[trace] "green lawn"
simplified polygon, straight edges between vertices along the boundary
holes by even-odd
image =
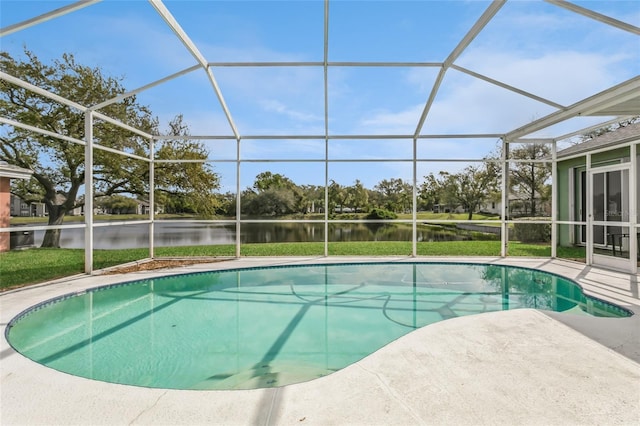
[[[54,279],[84,273],[84,249],[51,249],[35,248],[27,250],[16,250],[0,254],[0,290],[20,286],[38,283]],[[426,242],[417,244],[417,255],[422,256],[498,256],[500,252],[500,241],[453,241],[451,242]],[[335,256],[410,256],[412,247],[410,242],[341,242],[328,244],[328,254]],[[323,243],[278,243],[276,244],[242,244],[240,256],[323,256],[324,247]],[[235,247],[231,245],[210,246],[166,247],[156,249],[156,257],[224,257],[235,256]],[[142,259],[149,258],[148,249],[121,249],[119,250],[94,250],[94,269],[101,269]],[[550,245],[525,244],[517,242],[509,242],[509,256],[549,257],[551,253]],[[585,255],[584,248],[571,248],[559,247],[557,252],[559,258],[584,259]]]

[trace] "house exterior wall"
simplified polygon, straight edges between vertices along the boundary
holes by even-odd
[[[575,193],[571,195],[570,191],[577,191],[577,187],[576,182],[570,187],[572,180],[571,174],[575,169],[586,170],[586,155],[566,160],[558,160],[557,167],[557,192],[558,196],[557,205],[557,219],[560,221],[571,221],[572,199],[577,203],[579,194]],[[624,147],[603,152],[592,154],[592,168],[596,168],[600,166],[614,164],[622,158],[629,158],[629,147]],[[575,225],[561,225],[558,230],[558,244],[562,246],[570,246],[574,244],[572,233],[572,229]],[[636,182],[635,190],[638,191],[640,183],[640,179]],[[636,160],[640,167],[640,154]],[[638,200],[638,205],[640,208],[640,200]],[[574,218],[577,222],[580,218]],[[638,173],[638,177],[640,178],[640,173]]]
[[[481,213],[482,212],[500,215],[502,214],[502,203],[498,201],[487,201],[489,202],[485,202],[480,208]]]
[[[29,209],[27,204],[23,202],[23,200],[16,196],[12,195],[10,197],[10,215],[13,217],[20,217],[29,216]]]
[[[10,179],[7,177],[0,177],[0,227],[6,228],[10,226],[10,216],[9,212],[10,198]],[[0,252],[8,251],[10,247],[10,234],[7,232],[0,232]]]
[[[43,203],[33,203],[31,206],[31,210],[32,216],[34,215],[40,217],[42,217],[48,215],[48,212],[45,204]]]
[[[24,202],[25,201],[14,195],[10,195],[10,204],[9,209],[11,217],[41,217],[47,215],[47,210],[45,204],[37,202],[29,204]]]

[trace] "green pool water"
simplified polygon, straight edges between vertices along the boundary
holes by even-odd
[[[7,339],[18,352],[35,361],[60,371],[96,380],[147,387],[179,389],[247,389],[280,386],[318,378],[350,365],[416,328],[455,317],[509,309],[534,308],[579,314],[620,317],[631,315],[628,311],[595,299],[586,298],[577,284],[559,276],[530,269],[492,265],[453,263],[362,263],[255,268],[206,272],[149,279],[93,289],[44,302],[20,314],[10,322],[6,332]]]

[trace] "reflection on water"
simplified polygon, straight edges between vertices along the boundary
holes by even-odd
[[[168,223],[156,222],[154,226],[154,246],[209,245],[234,244],[235,240],[235,225],[175,223]],[[94,249],[110,249],[143,248],[149,247],[149,225],[145,224],[135,225],[98,227],[94,227]],[[84,229],[63,229],[61,233],[60,244],[61,248],[84,248]],[[42,242],[45,231],[35,231],[35,245],[39,246]]]
[[[222,224],[180,223],[175,222],[167,223],[161,221],[155,223],[154,242],[156,247],[191,245],[215,245],[234,244],[236,237],[235,224]],[[314,242],[324,242],[325,225],[321,223],[242,223],[240,239],[242,243]],[[412,225],[398,224],[364,223],[329,224],[329,242],[356,241],[412,241]],[[149,246],[149,224],[101,227],[94,228],[94,245],[95,249],[144,248]],[[417,241],[445,241],[478,239],[480,234],[455,229],[420,225],[417,231]],[[62,248],[84,248],[84,229],[64,229],[61,233],[60,244]],[[39,247],[44,236],[44,231],[35,231],[35,245]],[[482,234],[481,239],[499,239],[499,235]]]

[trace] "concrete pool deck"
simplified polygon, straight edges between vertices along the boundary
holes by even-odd
[[[637,276],[588,267],[571,261],[515,258],[339,258],[250,258],[164,270],[114,275],[81,276],[3,293],[0,297],[0,316],[3,336],[0,351],[0,425],[130,424],[318,425],[499,424],[630,424],[640,424],[640,302]],[[243,391],[184,391],[142,388],[98,382],[61,373],[33,362],[14,351],[4,337],[5,326],[18,313],[43,300],[97,286],[169,274],[244,267],[313,263],[363,262],[368,261],[450,261],[491,263],[530,267],[560,274],[577,281],[586,293],[635,311],[635,316],[617,319],[589,317],[528,309],[489,313],[452,319],[421,328],[395,341],[355,364],[323,378],[278,388]]]

